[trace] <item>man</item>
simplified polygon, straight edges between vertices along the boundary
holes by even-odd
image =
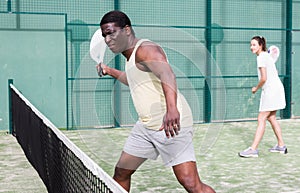
[[[103,63],[96,66],[99,74],[101,70],[104,75],[109,75],[125,84],[129,86],[134,105],[138,114],[139,118],[125,144],[124,149],[115,168],[115,172],[113,177],[125,190],[130,191],[130,186],[131,176],[144,161],[148,159],[156,159],[160,154],[166,166],[171,166],[179,182],[188,192],[207,193],[215,192],[211,187],[201,182],[198,174],[192,140],[193,132],[193,120],[190,108],[184,97],[178,91],[174,74],[163,50],[160,46],[148,40],[137,38],[131,26],[131,22],[127,15],[119,11],[112,11],[105,14],[100,23],[101,30],[106,43],[111,51],[115,53],[122,53],[126,60],[125,72],[109,67]]]

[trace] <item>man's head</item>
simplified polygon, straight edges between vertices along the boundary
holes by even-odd
[[[131,39],[136,37],[135,36],[133,29],[132,29],[130,20],[126,14],[122,12],[118,11],[111,11],[107,13],[106,13],[101,20],[100,25],[102,31],[102,35],[104,38],[106,43],[111,51],[115,53],[121,53],[126,50],[132,45],[129,44]]]
[[[126,26],[132,27],[131,26],[131,22],[127,15],[124,13],[120,11],[118,11],[114,10],[116,11],[111,11],[107,13],[103,16],[101,20],[100,25],[101,27],[104,24],[111,23],[115,23],[116,28],[117,27],[124,28]]]

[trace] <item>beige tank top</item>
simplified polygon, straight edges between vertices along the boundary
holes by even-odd
[[[149,129],[158,130],[161,126],[163,122],[163,118],[166,112],[166,103],[164,93],[162,88],[161,81],[151,72],[145,72],[140,70],[136,67],[135,58],[137,48],[144,42],[150,40],[144,39],[140,39],[137,43],[134,49],[130,58],[126,63],[125,69],[128,82],[132,98],[134,105],[139,117],[139,121],[144,124],[145,127]],[[183,96],[178,91],[177,98],[177,107],[180,113],[180,123],[181,127],[189,127],[193,125],[193,120],[191,111],[189,106],[187,102]]]

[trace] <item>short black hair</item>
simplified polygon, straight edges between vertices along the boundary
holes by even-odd
[[[100,25],[101,27],[103,24],[110,23],[115,23],[116,26],[119,27],[123,28],[124,27],[127,25],[127,26],[131,26],[131,22],[128,16],[124,13],[120,11],[115,10],[107,13],[103,16],[101,20]]]

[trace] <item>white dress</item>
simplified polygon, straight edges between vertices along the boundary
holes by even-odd
[[[261,52],[259,56],[257,56],[257,63],[258,77],[260,80],[261,76],[259,68],[260,67],[266,67],[267,79],[265,83],[262,88],[260,103],[259,112],[265,111],[272,111],[282,109],[284,109],[286,105],[284,88],[282,83],[280,79],[279,78],[277,70],[274,62],[270,55],[266,52]]]

